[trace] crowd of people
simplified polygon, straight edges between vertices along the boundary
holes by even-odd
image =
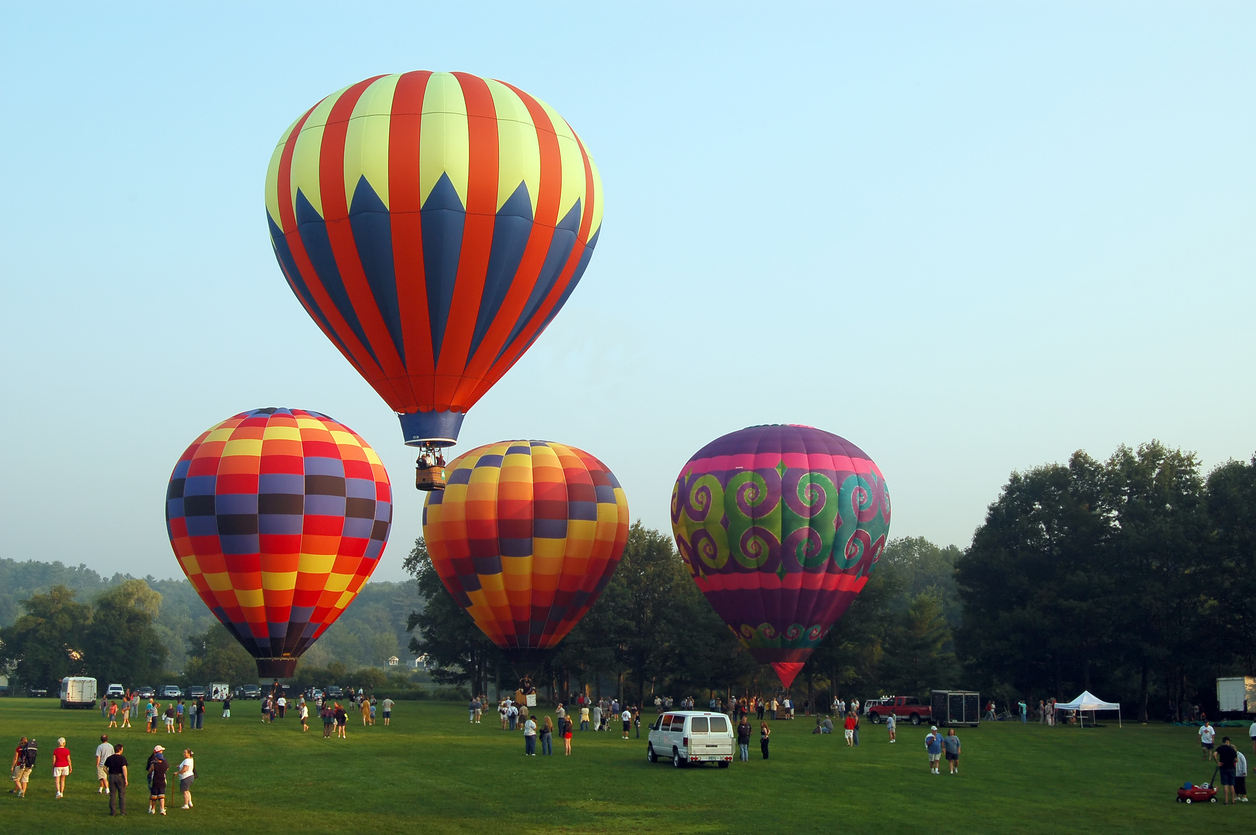
[[[182,810],[193,809],[192,786],[196,776],[194,754],[190,748],[183,749],[182,758],[171,775],[171,765],[165,754],[166,748],[158,743],[147,759],[144,770],[149,800],[148,813],[166,815],[167,784],[172,775],[176,780],[183,797]],[[94,766],[97,779],[97,793],[109,797],[110,816],[125,815],[127,794],[131,772],[124,745],[111,743],[107,734],[102,734],[94,753]],[[14,788],[9,791],[21,799],[27,796],[31,774],[38,762],[38,747],[35,739],[22,737],[15,748],[11,771]],[[65,797],[67,779],[73,772],[73,759],[65,737],[60,737],[52,754],[54,799]]]

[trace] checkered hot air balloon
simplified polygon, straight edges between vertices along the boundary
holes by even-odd
[[[598,237],[603,213],[600,177],[591,157],[568,123],[545,103],[508,84],[467,74],[420,72],[372,77],[332,94],[304,113],[280,138],[267,173],[265,199],[274,252],[289,285],[310,316],[349,361],[400,417],[406,444],[429,447],[452,446],[466,411],[518,360],[564,304],[585,271]]]
[[[890,502],[885,480],[876,464],[855,445],[829,432],[806,426],[772,425],[751,427],[720,437],[697,452],[683,468],[672,491],[671,520],[679,551],[699,589],[758,662],[771,664],[787,688],[812,652],[862,590],[888,539]]]
[[[534,658],[538,650],[553,649],[587,612],[609,582],[622,555],[630,528],[626,497],[614,475],[601,461],[580,449],[553,442],[516,440],[478,447],[450,462],[447,489],[429,494],[424,511],[423,526],[426,545],[436,571],[451,594],[486,635],[516,663]]]
[[[168,486],[166,509],[168,535],[181,567],[206,605],[256,660],[260,678],[291,677],[300,655],[340,616],[375,569],[386,545],[392,517],[391,490],[388,476],[376,452],[351,429],[320,413],[295,409],[269,408],[241,413],[212,427],[188,447],[175,466]]]

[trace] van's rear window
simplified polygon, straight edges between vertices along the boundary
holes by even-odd
[[[710,717],[710,731],[713,733],[728,733],[728,728],[727,721],[723,716]]]
[[[694,717],[691,721],[691,734],[708,734],[708,721],[706,717]]]

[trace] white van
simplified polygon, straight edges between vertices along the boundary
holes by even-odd
[[[651,726],[648,735],[647,758],[653,764],[660,757],[670,758],[674,767],[680,768],[690,763],[716,762],[720,768],[727,768],[733,759],[734,743],[734,732],[728,717],[721,713],[697,711],[671,711],[661,714]]]
[[[88,677],[68,677],[61,680],[60,697],[60,704],[62,708],[89,708],[94,707],[97,695],[97,679]]]

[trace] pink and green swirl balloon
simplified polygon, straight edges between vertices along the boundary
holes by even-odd
[[[793,425],[769,425],[749,427],[720,437],[699,450],[681,470],[672,495],[671,520],[679,551],[700,590],[759,663],[770,663],[788,688],[807,658],[864,587],[887,542],[890,520],[890,500],[884,477],[875,463],[855,445],[836,435],[812,427]]]

